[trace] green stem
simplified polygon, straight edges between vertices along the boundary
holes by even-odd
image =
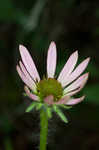
[[[48,127],[48,116],[46,110],[42,109],[40,113],[40,128],[41,126],[40,135],[40,150],[46,150],[47,145],[47,141]]]

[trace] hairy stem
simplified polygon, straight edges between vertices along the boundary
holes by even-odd
[[[46,110],[42,109],[40,113],[40,128],[41,126],[40,135],[40,150],[46,150],[47,145],[47,141],[48,127],[48,116]]]

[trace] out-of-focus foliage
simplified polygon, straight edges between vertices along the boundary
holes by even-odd
[[[80,0],[82,1],[74,0],[28,0],[30,1],[22,0],[0,0],[0,149],[11,150],[26,150],[37,149],[39,144],[39,113],[33,111],[33,113],[25,113],[25,109],[31,104],[31,100],[26,97],[24,97],[23,84],[18,75],[16,71],[16,65],[20,58],[18,48],[19,44],[23,44],[28,48],[34,60],[42,78],[45,73],[46,76],[46,60],[47,50],[50,43],[53,39],[57,44],[58,58],[58,62],[56,74],[58,75],[63,66],[71,53],[78,49],[79,53],[79,63],[87,57],[91,57],[91,61],[86,71],[90,73],[89,79],[87,84],[83,90],[77,95],[86,95],[85,101],[69,110],[64,110],[64,113],[69,120],[69,123],[66,125],[63,123],[55,116],[50,120],[49,124],[49,128],[48,149],[52,149],[63,150],[67,149],[71,150],[75,148],[77,150],[79,149],[84,150],[98,150],[99,140],[99,73],[99,2],[96,0]]]

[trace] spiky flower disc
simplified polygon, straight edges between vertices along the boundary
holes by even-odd
[[[55,79],[51,78],[45,79],[47,78],[44,79],[37,83],[37,90],[38,96],[42,99],[40,100],[45,100],[43,99],[50,95],[54,95],[53,96],[54,99],[52,100],[57,101],[62,97],[63,93],[63,90],[61,84],[62,83],[60,83]]]

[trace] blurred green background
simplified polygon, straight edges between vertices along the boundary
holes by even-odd
[[[72,149],[81,150],[99,150],[99,1],[97,0],[53,0],[8,0],[0,0],[0,150],[37,150],[39,147],[39,133],[40,129],[39,124],[39,113],[34,111],[30,113],[25,113],[25,110],[31,102],[31,100],[23,96],[23,84],[16,71],[16,65],[20,57],[18,48],[20,43],[26,46],[31,54],[40,73],[41,77],[46,73],[46,60],[47,50],[49,45],[51,41],[55,41],[57,45],[58,56],[57,75],[65,63],[70,54],[76,50],[79,50],[79,63],[86,58],[90,56],[91,60],[86,72],[90,72],[90,76],[86,87],[82,90],[78,96],[85,94],[86,96],[84,102],[75,106],[70,110],[64,111],[69,120],[68,124],[63,123],[58,117],[54,114],[52,119],[49,122],[48,146],[48,150],[74,150]]]

